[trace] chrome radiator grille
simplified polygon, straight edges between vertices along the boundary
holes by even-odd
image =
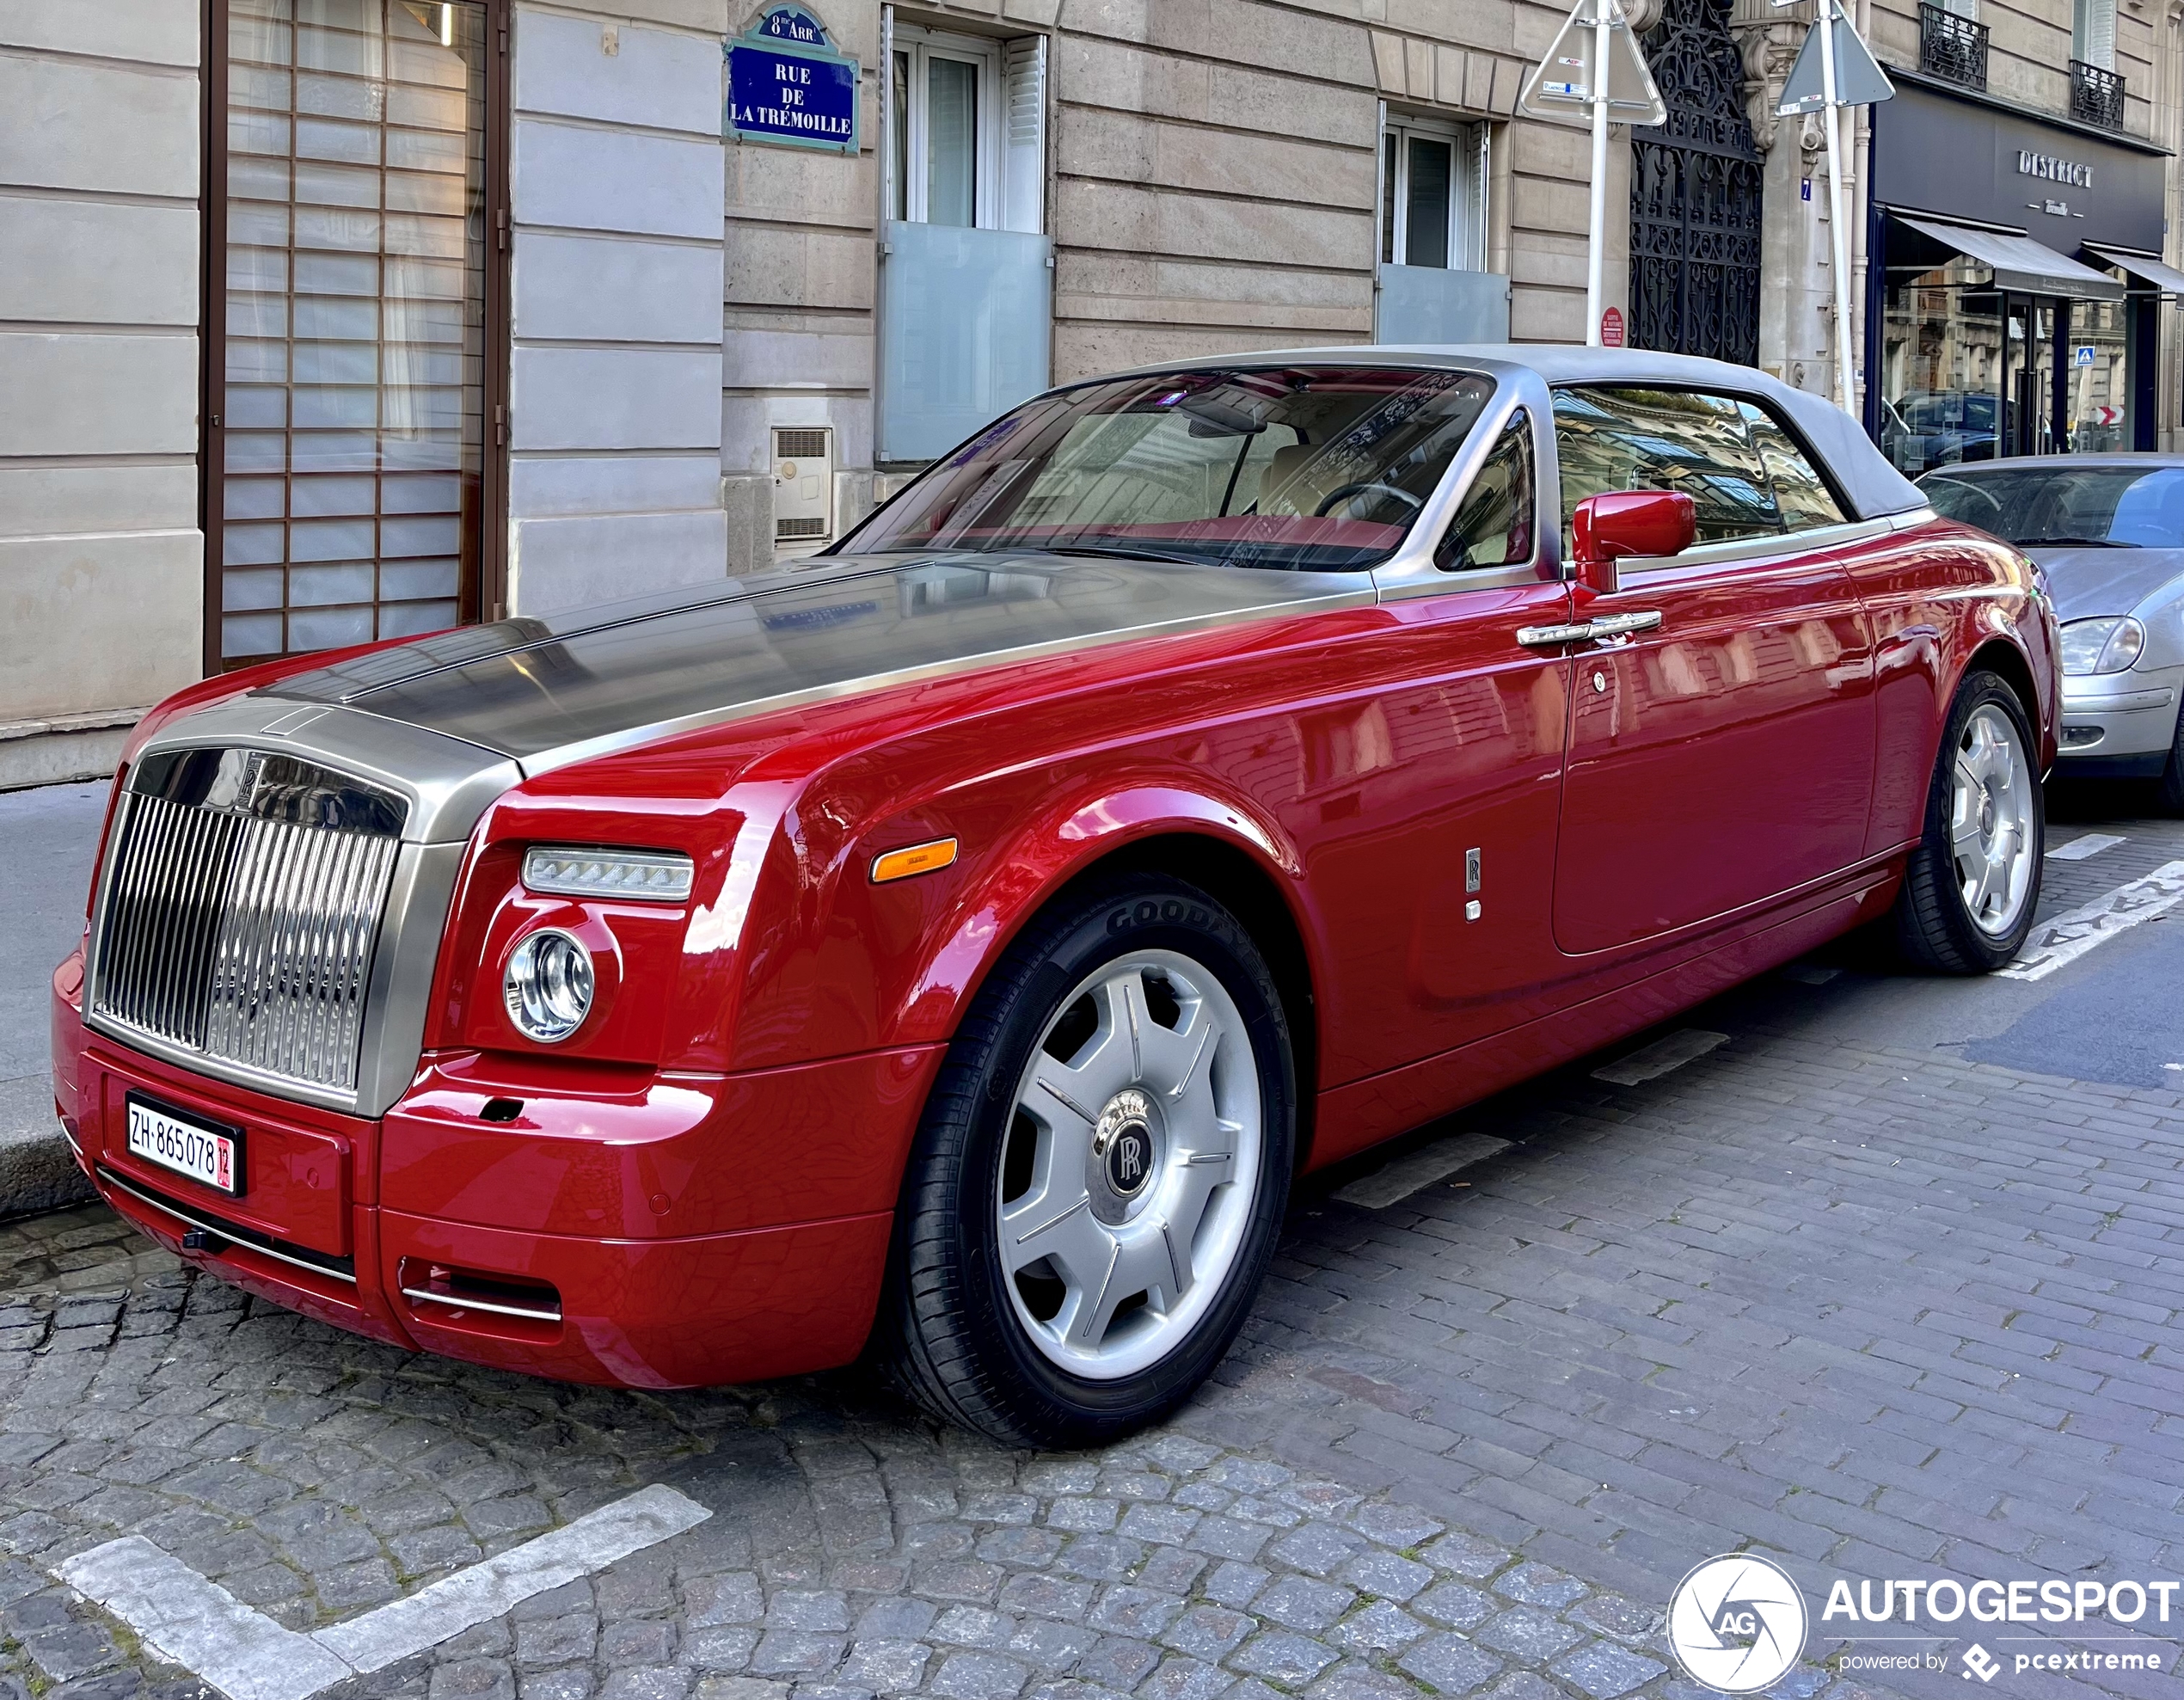
[[[399,812],[372,793],[329,791],[323,770],[247,752],[200,752],[126,795],[113,831],[95,960],[95,1012],[129,1029],[257,1072],[344,1092],[354,1088],[373,948],[398,853]]]

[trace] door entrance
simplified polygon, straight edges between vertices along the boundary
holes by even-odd
[[[2011,293],[2004,296],[2004,376],[2002,396],[2004,419],[2004,454],[2022,456],[2053,453],[2059,445],[2054,424],[2058,398],[2056,347],[2062,304],[2052,298]]]
[[[211,672],[291,654],[430,632],[477,617],[500,502],[494,410],[498,402],[502,20],[495,0],[214,0],[207,94],[215,120],[209,150],[206,528],[208,546],[207,666]]]
[[[1701,355],[1745,365],[1756,364],[1758,337],[1762,169],[1745,108],[1741,58],[1727,25],[1727,8],[1714,0],[1668,0],[1664,15],[1641,42],[1669,113],[1663,126],[1632,128],[1631,247],[1632,344],[1638,347]]]

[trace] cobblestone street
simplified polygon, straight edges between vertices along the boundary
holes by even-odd
[[[1099,1456],[1012,1455],[912,1416],[854,1376],[660,1396],[558,1386],[397,1353],[288,1315],[180,1268],[94,1206],[0,1226],[0,1692],[122,1697],[203,1691],[53,1577],[69,1555],[136,1532],[291,1629],[347,1618],[658,1482],[715,1513],[696,1528],[348,1687],[353,1693],[566,1699],[840,1700],[913,1694],[955,1700],[1255,1700],[1487,1694],[1518,1700],[1690,1693],[1660,1632],[1670,1589],[1708,1555],[1751,1546],[1788,1567],[1814,1612],[1805,1663],[1776,1694],[1966,1693],[1958,1668],[1866,1684],[1834,1674],[1847,1626],[1819,1617],[1837,1577],[2175,1577],[2184,1562],[2183,1146],[2179,1039],[2175,924],[2139,927],[2039,983],[1916,981],[1880,968],[1859,941],[1742,990],[1673,1024],[1723,1042],[1657,1077],[1615,1085],[1591,1071],[1658,1034],[1488,1102],[1420,1138],[1488,1133],[1509,1146],[1377,1210],[1334,1197],[1356,1169],[1303,1189],[1273,1282],[1218,1381],[1171,1426]],[[2068,908],[2184,851],[2175,825],[2126,823],[2124,850],[2054,868],[2047,909]],[[2040,1678],[2039,1693],[2154,1693],[2183,1635],[2148,1616],[2139,1641],[2165,1655],[2160,1675]],[[2122,1040],[2078,1051],[2094,1080],[2038,1069],[2076,1023]]]

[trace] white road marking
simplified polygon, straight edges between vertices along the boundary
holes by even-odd
[[[1997,972],[1998,977],[2028,981],[2040,980],[2130,928],[2163,915],[2184,900],[2184,859],[2168,862],[2141,879],[2131,881],[2078,908],[2036,925],[2018,959]]]
[[[2089,832],[2046,851],[2048,859],[2081,862],[2126,842],[2125,836]]]
[[[62,1580],[126,1622],[159,1657],[181,1666],[235,1700],[302,1700],[357,1675],[375,1672],[506,1612],[525,1599],[563,1585],[694,1527],[713,1513],[671,1487],[655,1485],[394,1602],[308,1635],[286,1629],[139,1536],[122,1537],[70,1558],[56,1572]]]
[[[1471,1164],[1508,1148],[1511,1142],[1479,1133],[1460,1133],[1438,1140],[1392,1161],[1338,1189],[1333,1196],[1346,1202],[1375,1210],[1390,1206]]]
[[[1633,1085],[1651,1080],[1676,1070],[1727,1042],[1727,1034],[1700,1029],[1685,1029],[1675,1033],[1592,1071],[1593,1078],[1614,1084]]]
[[[360,1672],[374,1672],[507,1612],[526,1598],[558,1587],[678,1534],[709,1517],[710,1512],[670,1487],[657,1484],[487,1561],[464,1568],[404,1599],[316,1631],[315,1638]]]
[[[126,1623],[156,1656],[186,1668],[234,1700],[298,1700],[353,1676],[352,1667],[310,1636],[283,1627],[141,1537],[116,1539],[67,1560],[58,1569],[60,1578]]]

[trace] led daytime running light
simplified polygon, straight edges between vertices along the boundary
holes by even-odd
[[[525,855],[521,875],[523,885],[533,893],[580,898],[609,898],[671,903],[687,900],[694,885],[694,866],[690,856],[677,852],[615,850],[581,846],[533,846]]]

